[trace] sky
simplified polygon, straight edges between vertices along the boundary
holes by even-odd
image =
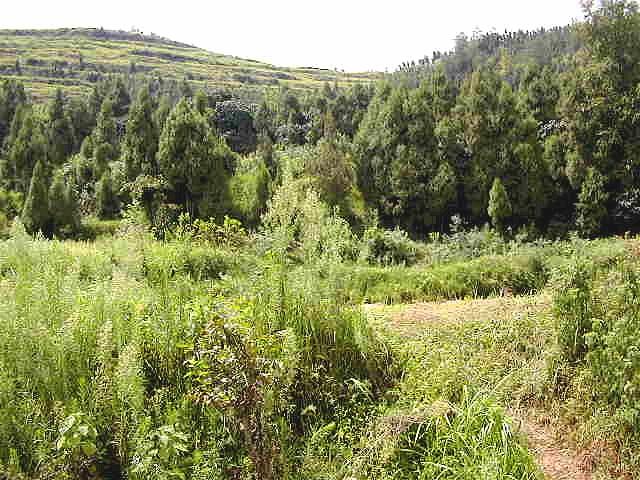
[[[452,48],[455,36],[461,32],[528,29],[568,24],[583,17],[577,0],[321,0],[92,0],[20,0],[3,3],[0,19],[0,28],[103,27],[107,29],[129,30],[133,28],[197,46],[214,52],[269,62],[278,66],[336,68],[348,71],[392,71],[404,61],[417,60],[436,50],[445,51]]]

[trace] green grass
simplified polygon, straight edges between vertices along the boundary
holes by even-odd
[[[197,403],[193,394],[195,386],[188,372],[202,367],[200,363],[189,364],[195,344],[204,346],[211,320],[220,316],[228,325],[243,318],[249,326],[246,348],[262,353],[255,361],[265,376],[273,376],[284,385],[277,399],[269,389],[248,418],[270,418],[264,433],[278,435],[286,459],[277,461],[296,479],[308,436],[320,424],[354,420],[353,411],[370,409],[392,380],[393,356],[358,309],[333,301],[328,290],[309,295],[285,286],[286,298],[277,296],[280,284],[258,270],[252,280],[244,283],[246,295],[218,296],[222,275],[241,275],[236,262],[243,254],[192,240],[156,241],[136,231],[123,236],[103,236],[92,242],[34,240],[19,232],[0,244],[0,413],[0,472],[21,478],[78,478],[93,471],[106,478],[168,478],[178,470],[192,478],[223,478],[230,469],[252,472],[251,443],[234,424],[234,409],[220,410]],[[161,436],[171,438],[170,452],[160,453],[152,445]],[[289,353],[281,358],[273,357],[285,338]],[[361,398],[355,398],[354,381],[369,393]],[[276,294],[261,301],[256,297],[274,289]],[[71,422],[78,422],[80,430],[67,429]],[[251,366],[239,363],[240,375]],[[352,436],[359,430],[343,427]],[[238,382],[236,391],[243,392],[243,382]],[[204,392],[212,387],[205,381]],[[235,311],[243,308],[245,317]]]
[[[25,84],[26,89],[36,98],[50,97],[58,86],[71,95],[81,95],[89,92],[93,82],[93,74],[129,73],[131,63],[135,64],[137,75],[152,78],[161,77],[164,81],[189,79],[196,88],[233,88],[254,97],[260,92],[284,86],[300,91],[319,89],[326,82],[332,83],[336,82],[344,86],[359,82],[369,82],[381,77],[378,73],[343,73],[330,70],[278,67],[262,62],[213,53],[194,47],[158,38],[122,32],[106,32],[102,37],[97,30],[85,29],[63,29],[59,30],[0,31],[0,77],[19,77]],[[16,58],[20,61],[21,71],[19,75],[15,70]]]
[[[244,236],[237,242],[209,239],[184,231],[161,243],[129,219],[110,224],[87,219],[85,228],[94,233],[94,241],[51,241],[29,237],[15,228],[10,239],[0,242],[0,426],[0,471],[13,479],[76,478],[97,474],[100,478],[227,478],[236,471],[245,479],[256,475],[260,458],[269,460],[282,479],[535,479],[540,475],[525,442],[505,412],[506,405],[549,402],[556,395],[557,333],[547,295],[437,303],[430,315],[397,317],[406,309],[399,305],[360,309],[360,300],[374,298],[371,291],[385,301],[492,297],[505,283],[521,293],[559,288],[578,252],[603,271],[618,264],[632,246],[626,241],[572,242],[504,249],[502,255],[477,255],[410,267],[373,267],[321,255],[304,261],[287,251],[262,253],[263,242]],[[406,288],[415,297],[396,294]],[[256,435],[246,436],[247,424]]]
[[[502,478],[538,479],[542,478],[517,429],[517,425],[507,417],[504,407],[514,402],[528,398],[535,383],[546,380],[544,367],[549,344],[553,341],[553,322],[536,296],[517,299],[503,299],[499,302],[481,300],[473,302],[462,318],[449,319],[446,303],[437,308],[438,319],[423,324],[417,318],[409,336],[405,329],[398,331],[394,320],[406,307],[379,307],[372,312],[380,328],[387,329],[406,360],[403,376],[390,397],[397,399],[377,417],[368,433],[366,447],[351,462],[355,478],[445,478],[449,479]]]

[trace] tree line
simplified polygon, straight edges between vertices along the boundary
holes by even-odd
[[[454,52],[402,68],[374,86],[358,84],[346,89],[330,84],[317,92],[300,94],[284,89],[267,92],[259,105],[244,101],[232,92],[194,92],[186,80],[172,95],[147,83],[133,89],[117,75],[99,82],[88,99],[70,100],[60,91],[47,105],[32,104],[20,83],[6,79],[0,86],[0,223],[19,215],[27,230],[51,236],[74,236],[80,231],[83,215],[116,218],[131,204],[137,204],[156,227],[167,227],[182,213],[205,218],[232,215],[256,228],[272,190],[291,176],[283,173],[294,156],[297,160],[296,175],[307,180],[327,204],[336,208],[357,227],[375,215],[386,228],[400,227],[415,236],[448,231],[453,216],[472,226],[490,223],[505,234],[523,229],[533,235],[561,236],[575,229],[587,237],[637,230],[640,201],[640,17],[635,1],[618,0],[585,9],[585,22],[569,28],[511,34],[489,34],[461,42]],[[529,42],[549,51],[523,57],[513,50]]]

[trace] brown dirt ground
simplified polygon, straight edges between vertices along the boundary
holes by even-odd
[[[595,458],[592,452],[587,450],[581,451],[576,450],[572,445],[563,440],[561,432],[542,415],[536,415],[533,411],[517,410],[509,410],[508,413],[527,440],[530,448],[536,458],[541,469],[547,478],[553,480],[591,480],[595,466]]]

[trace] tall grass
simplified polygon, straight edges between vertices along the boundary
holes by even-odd
[[[207,289],[186,277],[173,278],[160,288],[153,288],[144,276],[141,251],[136,251],[136,242],[114,241],[112,246],[32,240],[22,234],[0,244],[0,342],[3,351],[0,360],[0,418],[0,465],[11,465],[14,471],[39,476],[49,471],[66,471],[65,455],[56,448],[61,427],[68,416],[80,412],[87,413],[97,430],[100,448],[91,460],[95,471],[125,471],[135,446],[130,441],[138,426],[148,413],[149,402],[165,388],[168,395],[163,411],[157,413],[154,421],[161,422],[189,391],[184,379],[186,354],[181,344],[193,334],[195,327],[190,324],[189,311]]]
[[[14,478],[255,478],[264,466],[254,452],[267,452],[279,476],[289,479],[357,477],[380,478],[536,478],[532,462],[498,405],[505,398],[539,394],[545,387],[538,379],[550,335],[547,324],[537,324],[527,316],[435,331],[408,344],[397,343],[368,320],[358,303],[362,300],[387,302],[494,295],[507,285],[517,294],[540,290],[551,276],[554,282],[563,275],[567,257],[581,251],[604,268],[616,264],[623,253],[618,244],[555,244],[461,261],[390,267],[362,265],[354,253],[358,241],[341,218],[321,206],[316,196],[300,191],[301,205],[273,219],[271,229],[238,244],[179,237],[158,243],[140,229],[125,229],[120,235],[99,237],[95,242],[64,242],[30,238],[18,229],[0,246],[0,472]],[[615,306],[625,321],[597,331],[606,339],[581,361],[609,358],[611,341],[621,331],[629,333],[635,318],[631,277],[625,276]],[[242,392],[253,407],[240,415],[229,397],[215,404],[199,401],[213,392]],[[239,426],[247,420],[263,429],[258,443]],[[623,388],[619,411],[629,412],[635,397]],[[595,348],[589,332],[585,333],[585,345]],[[593,379],[606,375],[592,367]],[[387,428],[385,435],[376,435],[376,428]],[[373,438],[374,449],[362,449]],[[286,194],[278,198],[287,207]]]

